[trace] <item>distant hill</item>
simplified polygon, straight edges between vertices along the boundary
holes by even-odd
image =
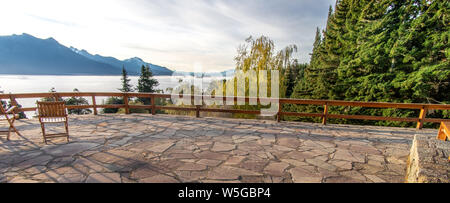
[[[127,72],[131,75],[139,75],[141,70],[141,66],[144,65],[149,65],[154,75],[172,75],[173,71],[168,69],[168,68],[148,63],[137,57],[132,58],[121,61],[113,57],[107,57],[96,54],[94,55],[91,54],[85,50],[79,50],[73,47],[70,47],[71,50],[75,52],[92,60],[103,63],[108,64],[121,69],[124,65],[127,70]]]
[[[121,61],[112,57],[106,57],[98,55],[92,55],[84,50],[79,50],[73,47],[69,48],[60,44],[54,38],[40,39],[28,34],[20,35],[0,36],[0,74],[16,74],[39,75],[120,75],[122,66],[125,66],[130,75],[138,75],[140,72],[140,66],[148,64],[155,75],[171,75],[173,71],[166,68],[148,63],[136,57]]]
[[[229,69],[231,70],[228,70],[220,72],[193,72],[177,71],[173,72],[173,76],[187,76],[204,77],[219,77],[234,76],[235,72],[235,70],[233,69]]]

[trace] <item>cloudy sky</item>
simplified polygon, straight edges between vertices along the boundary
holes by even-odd
[[[305,62],[309,61],[309,56],[314,38],[316,26],[323,28],[325,24],[329,5],[333,5],[336,0],[38,0],[0,0],[0,35],[6,35],[26,33],[42,38],[53,37],[65,46],[73,46],[80,49],[85,49],[92,54],[97,54],[124,59],[137,56],[148,62],[165,66],[173,70],[192,71],[194,66],[200,64],[205,72],[220,71],[234,68],[234,58],[238,46],[250,35],[255,36],[266,35],[275,41],[276,48],[280,49],[289,44],[295,44],[300,48],[296,57]]]

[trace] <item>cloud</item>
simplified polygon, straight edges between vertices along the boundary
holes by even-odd
[[[172,69],[187,71],[193,69],[194,64],[201,63],[206,71],[220,71],[234,68],[236,49],[250,35],[255,37],[265,35],[274,40],[278,50],[290,44],[295,44],[299,46],[299,52],[296,56],[303,62],[308,62],[317,25],[322,28],[325,24],[329,5],[334,4],[334,0],[199,0],[192,1],[180,0],[101,0],[91,1],[87,0],[69,1],[45,0],[35,1],[31,0],[1,1],[4,6],[0,7],[0,19],[14,19],[9,21],[0,21],[2,35],[25,32],[44,38],[52,37],[65,45],[85,49],[93,53],[117,57],[122,59],[137,56],[152,63],[166,66]]]
[[[29,16],[39,20],[48,22],[52,23],[59,24],[67,26],[77,26],[77,24],[72,22],[65,22],[54,19],[52,19],[48,18],[35,15],[31,14],[28,14]]]

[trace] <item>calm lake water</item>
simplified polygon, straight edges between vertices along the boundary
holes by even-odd
[[[75,87],[82,92],[121,92],[118,90],[121,86],[121,76],[51,76],[5,75],[0,75],[0,90],[6,93],[35,93],[48,92],[53,86],[57,92],[72,92]],[[158,89],[160,89],[166,92],[167,88],[174,88],[179,84],[179,80],[182,79],[185,81],[190,81],[194,78],[189,77],[155,76],[159,83]],[[25,107],[34,107],[37,99],[17,99],[18,103]],[[220,78],[203,78],[202,85],[203,83],[203,89],[206,89],[212,80],[216,80]],[[131,84],[136,87],[139,76],[130,76]],[[97,104],[102,104],[106,97],[97,97]],[[33,116],[35,112],[26,112],[28,117]],[[91,98],[86,97],[91,104]]]

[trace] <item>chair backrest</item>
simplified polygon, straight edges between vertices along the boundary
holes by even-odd
[[[67,117],[67,115],[65,103],[64,101],[60,102],[37,102],[38,110],[39,117]]]

